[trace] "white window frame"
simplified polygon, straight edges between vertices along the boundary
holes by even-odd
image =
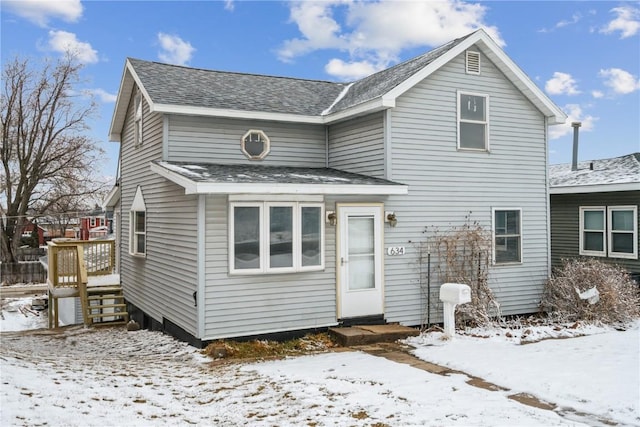
[[[579,254],[584,256],[605,257],[607,256],[607,227],[606,206],[580,206],[579,211]],[[594,233],[598,232],[602,234],[603,238],[603,247],[602,251],[584,250],[584,245],[585,241],[584,236],[585,232],[589,232]],[[603,228],[602,230],[589,229],[585,229],[584,212],[602,212],[604,221]]]
[[[523,244],[524,240],[523,235],[523,219],[522,208],[516,207],[493,207],[491,216],[492,226],[492,265],[499,266],[518,265],[523,263]],[[496,262],[496,237],[519,237],[519,261]],[[501,234],[496,236],[496,212],[501,212],[503,211],[517,211],[519,218],[518,224],[519,226],[519,234]]]
[[[138,185],[134,199],[132,203],[129,215],[129,251],[130,255],[138,257],[146,257],[148,250],[147,227],[147,222],[146,207],[143,196],[142,191],[140,186]],[[136,231],[137,218],[135,214],[139,212],[144,212],[144,231]],[[144,238],[144,252],[138,252],[137,250],[139,237]]]
[[[138,90],[134,98],[134,142],[136,147],[141,146],[143,141],[143,109],[142,94]]]
[[[607,206],[607,221],[606,227],[607,233],[607,241],[606,245],[608,252],[608,256],[611,258],[617,258],[638,259],[638,234],[637,225],[638,221],[637,212],[637,206],[630,205],[628,206]],[[633,211],[633,231],[617,231],[612,229],[613,225],[613,211]],[[613,250],[613,233],[624,234],[632,234],[633,242],[633,253],[615,252]]]
[[[490,97],[487,93],[482,93],[463,91],[457,91],[457,103],[456,107],[457,111],[457,149],[461,151],[484,152],[489,152],[490,150],[489,126],[490,118]],[[483,124],[485,127],[485,148],[477,148],[461,147],[461,123]],[[476,96],[485,98],[485,120],[483,121],[463,119],[461,117],[462,113],[461,102],[462,95]]]
[[[261,160],[265,158],[269,154],[270,150],[270,140],[264,131],[255,129],[250,129],[242,136],[241,141],[241,150],[249,160]],[[257,155],[253,155],[246,150],[245,144],[247,138],[254,134],[259,135],[259,139],[263,144],[263,149],[261,153]]]
[[[325,266],[325,238],[324,203],[300,201],[289,202],[281,201],[258,201],[254,202],[244,201],[230,201],[228,217],[229,221],[229,273],[235,275],[281,274],[323,270]],[[259,208],[260,259],[258,268],[248,269],[235,269],[235,243],[234,238],[235,234],[234,207],[255,207]],[[292,207],[293,235],[292,239],[293,255],[293,263],[291,267],[281,267],[273,268],[269,267],[270,255],[270,208],[275,206]],[[315,207],[320,208],[320,264],[311,266],[302,266],[302,207]]]

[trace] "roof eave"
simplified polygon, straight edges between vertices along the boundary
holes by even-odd
[[[121,142],[121,135],[126,117],[128,107],[133,89],[137,85],[153,112],[153,101],[142,84],[134,68],[127,58],[115,105],[111,123],[109,130],[109,141]]]
[[[210,108],[208,107],[184,106],[172,104],[162,104],[156,103],[151,105],[153,112],[182,115],[189,115],[245,119],[290,122],[295,123],[324,124],[324,119],[320,116],[298,115],[294,114],[239,110]]]
[[[184,188],[186,194],[297,194],[320,195],[351,195],[355,194],[368,195],[401,195],[408,194],[408,186],[401,184],[384,185],[344,184],[311,184],[302,186],[296,183],[233,183],[199,182],[194,181],[180,174],[154,163],[150,163],[150,167],[152,171]]]
[[[630,182],[628,183],[615,183],[603,184],[581,185],[551,186],[550,185],[549,192],[551,194],[568,194],[591,193],[611,192],[630,191],[640,191],[640,183],[636,182]]]

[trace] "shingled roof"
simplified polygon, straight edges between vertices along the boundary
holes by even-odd
[[[466,49],[473,47],[482,51],[527,98],[549,118],[549,123],[563,123],[566,116],[517,66],[481,28],[470,34],[452,41],[429,52],[351,83],[333,82],[199,69],[128,58],[120,87],[110,130],[110,140],[119,141],[134,86],[140,87],[153,112],[309,123],[325,124],[362,114],[383,110],[395,106],[396,98]]]
[[[613,158],[579,162],[576,172],[571,170],[571,164],[550,165],[549,170],[549,182],[551,194],[570,193],[578,193],[633,190],[640,191],[640,154],[639,152]]]

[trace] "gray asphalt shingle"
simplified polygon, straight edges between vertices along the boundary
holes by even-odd
[[[565,164],[551,165],[549,168],[549,180],[551,188],[556,187],[579,186],[613,184],[617,184],[638,183],[638,190],[640,190],[640,152],[614,158],[579,162],[577,171],[571,171],[571,164]]]

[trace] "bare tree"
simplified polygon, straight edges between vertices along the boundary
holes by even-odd
[[[3,219],[0,223],[0,259],[4,262],[13,262],[18,248],[21,235],[27,215],[43,215],[58,201],[70,196],[80,197],[93,194],[102,184],[92,176],[93,168],[103,152],[96,143],[82,133],[87,130],[87,121],[96,110],[96,103],[80,95],[75,89],[79,82],[79,71],[81,67],[70,54],[56,62],[46,61],[41,65],[17,57],[5,64],[2,71],[3,89],[1,96],[1,123],[2,145],[0,149],[0,158],[2,165],[0,180],[0,215]]]

